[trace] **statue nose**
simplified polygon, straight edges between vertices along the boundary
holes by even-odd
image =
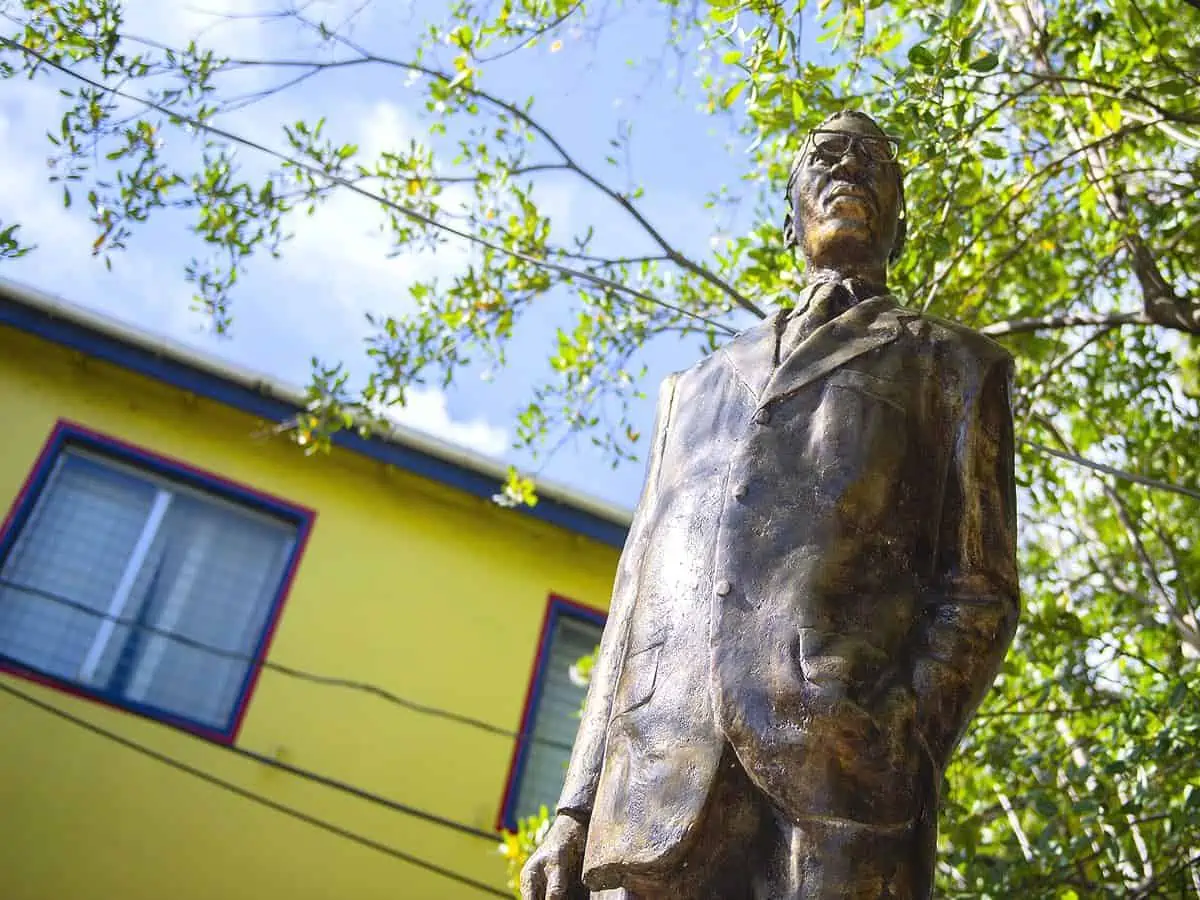
[[[856,144],[852,144],[832,168],[831,172],[836,178],[840,172],[857,174],[863,172],[866,166],[866,159],[862,157]]]

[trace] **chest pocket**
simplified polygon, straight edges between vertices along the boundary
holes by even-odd
[[[856,369],[843,367],[826,378],[810,431],[809,456],[816,464],[816,490],[820,499],[839,508],[843,516],[869,528],[893,501],[910,447],[908,422],[909,386],[902,381],[889,381]]]
[[[860,370],[844,367],[829,375],[826,381],[826,388],[848,390],[864,395],[864,399],[874,400],[892,407],[902,417],[906,415],[908,387],[894,380],[884,379]]]

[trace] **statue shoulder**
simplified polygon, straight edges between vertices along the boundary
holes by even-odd
[[[949,319],[920,311],[917,317],[918,328],[925,333],[925,337],[938,351],[958,359],[962,364],[985,371],[998,364],[1010,368],[1014,365],[1014,358],[1009,350],[991,338],[967,326]]]

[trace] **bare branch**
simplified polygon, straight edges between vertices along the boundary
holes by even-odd
[[[456,228],[414,209],[367,190],[351,180],[214,125],[169,109],[146,98],[121,91],[57,63],[48,57],[5,36],[0,36],[0,42],[36,59],[46,66],[103,92],[144,106],[192,128],[263,153],[318,178],[350,191],[434,229],[516,259],[608,289],[617,296],[626,295],[703,322],[724,333],[731,335],[738,333],[731,326],[710,317],[669,303],[637,289],[587,271],[570,267],[502,246],[479,235]]]
[[[526,47],[533,41],[554,29],[579,9],[582,5],[582,0],[578,0],[574,4],[553,20],[522,37],[519,43],[505,50],[489,56],[479,57],[472,55],[472,59],[477,63],[482,64],[495,61],[508,56]]]
[[[1015,334],[1058,329],[1082,327],[1110,328],[1126,325],[1146,325],[1161,324],[1153,321],[1142,311],[1105,314],[1073,314],[1055,315],[1009,320],[990,324],[981,328],[979,332],[991,337],[1003,337]]]
[[[343,36],[322,32],[326,36],[359,54],[361,61],[391,66],[419,73],[447,84],[455,84],[457,88],[514,117],[547,142],[561,158],[566,167],[624,209],[675,264],[703,279],[729,297],[737,304],[761,319],[767,315],[760,307],[714,273],[677,250],[648,220],[627,195],[612,188],[580,165],[561,143],[539,122],[527,112],[514,104],[441,71],[416,63],[374,54]],[[294,61],[257,60],[260,65],[281,65],[312,64]],[[319,30],[318,26],[298,14],[297,21]],[[241,60],[242,65],[253,61]]]

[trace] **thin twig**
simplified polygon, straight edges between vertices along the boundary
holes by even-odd
[[[1105,314],[1078,314],[1052,315],[1004,321],[990,324],[980,329],[982,334],[992,337],[1002,337],[1014,334],[1056,329],[1083,327],[1111,328],[1126,325],[1151,325],[1156,324],[1141,310],[1133,312],[1125,312]]]
[[[1119,469],[1076,454],[1054,449],[1019,437],[1018,442],[1041,453],[1067,461],[1117,478],[1122,480],[1200,500],[1200,490],[1155,479]]]
[[[472,58],[476,63],[483,64],[504,58],[526,47],[532,42],[558,26],[582,6],[582,0],[578,1],[553,20],[547,23],[526,36],[522,37],[521,41],[514,46],[490,56],[478,57],[472,54]]]
[[[57,63],[42,54],[1,35],[0,42],[31,56],[47,66],[104,92],[144,106],[198,130],[263,153],[316,177],[348,190],[427,226],[510,257],[609,289],[698,320],[731,336],[738,332],[727,324],[656,298],[647,293],[593,273],[563,265],[497,244],[481,236],[450,226],[430,216],[367,190],[345,177],[327,172],[319,166],[299,160],[250,139],[166,107],[148,99],[120,91]]]

